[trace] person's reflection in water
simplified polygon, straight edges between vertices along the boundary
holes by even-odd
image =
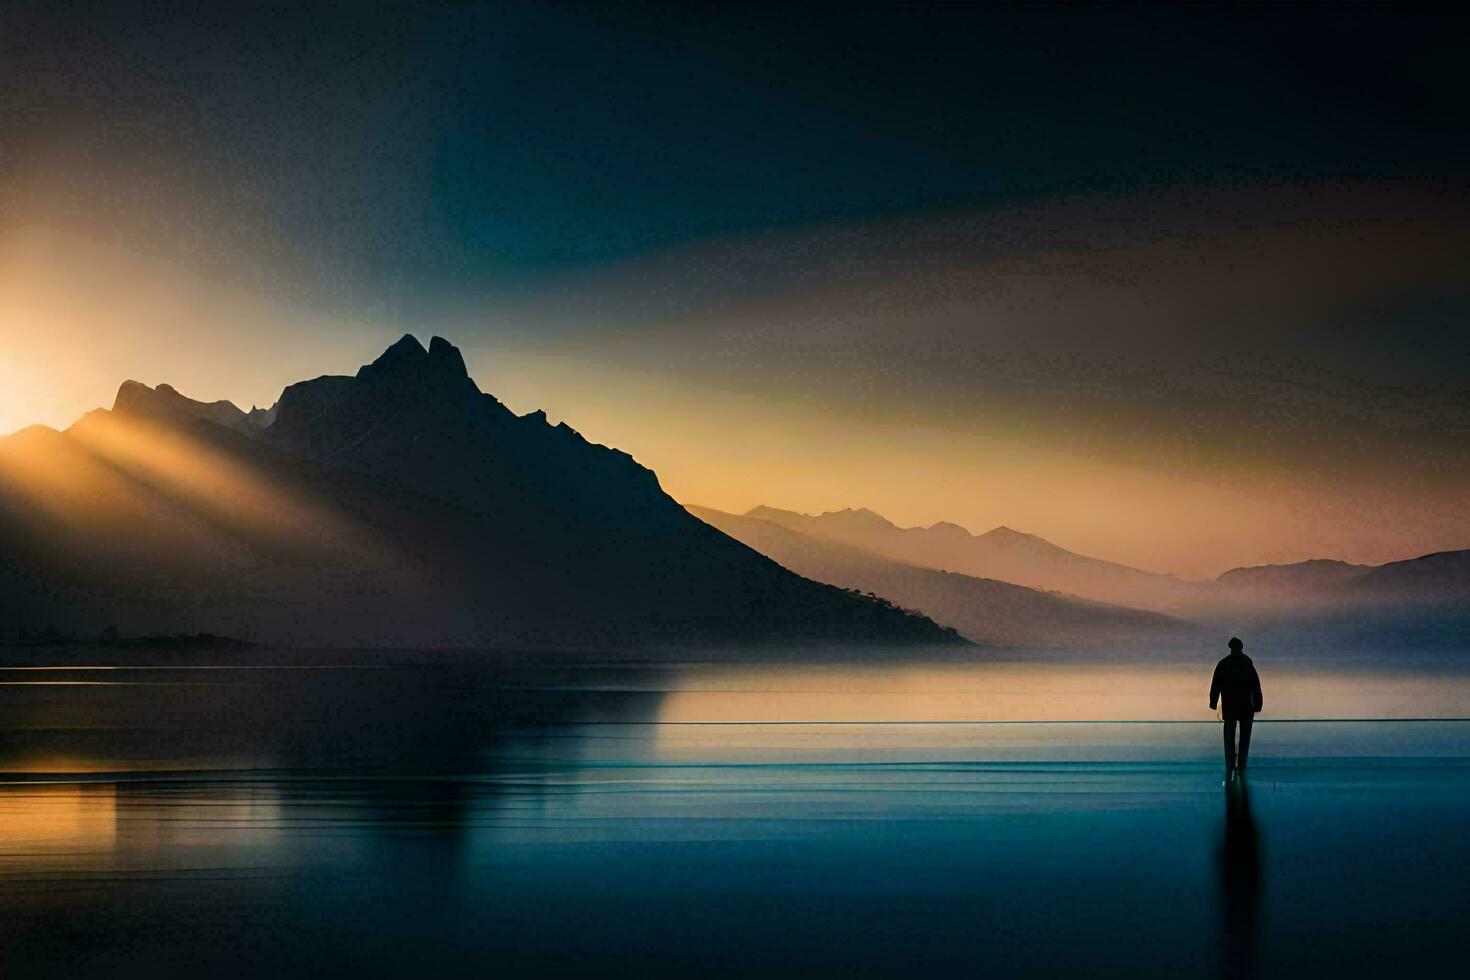
[[[1257,828],[1251,812],[1247,785],[1241,780],[1228,781],[1225,788],[1226,802],[1225,820],[1221,854],[1221,892],[1223,975],[1229,978],[1255,976],[1257,945],[1256,929],[1260,911],[1261,886],[1260,877],[1260,852]]]

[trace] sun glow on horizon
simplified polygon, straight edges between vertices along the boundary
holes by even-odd
[[[292,306],[257,292],[210,279],[149,256],[68,233],[33,227],[0,236],[0,435],[38,424],[65,430],[92,409],[110,407],[121,383],[130,379],[152,386],[165,382],[199,401],[230,400],[244,409],[273,404],[285,386],[315,374],[356,371],[364,351],[380,350],[404,332],[396,326],[347,320]]]
[[[999,417],[958,426],[899,417],[887,421],[849,406],[780,387],[755,393],[706,383],[705,375],[574,345],[537,342],[527,326],[500,334],[495,325],[514,311],[458,323],[364,324],[301,311],[109,245],[34,229],[0,239],[0,434],[42,423],[63,430],[91,409],[109,406],[121,381],[166,382],[192,398],[269,406],[287,384],[327,373],[351,374],[405,332],[443,335],[462,348],[474,381],[519,413],[542,409],[592,440],[625,451],[656,472],[664,489],[681,502],[740,513],[760,503],[810,513],[866,506],[904,527],[950,520],[979,533],[1001,524],[1032,532],[1071,550],[1156,571],[1201,578],[1235,566],[1323,557],[1375,563],[1468,546],[1465,503],[1450,473],[1441,483],[1380,472],[1332,483],[1296,471],[1289,456],[1271,454],[1183,473],[1097,453],[1062,452],[1039,431]]]

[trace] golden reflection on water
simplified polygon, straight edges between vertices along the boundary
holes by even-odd
[[[39,854],[107,850],[116,844],[118,810],[115,784],[14,784],[0,788],[0,816],[6,861]]]
[[[1213,660],[1195,665],[1043,664],[1003,663],[964,665],[758,667],[705,665],[682,676],[661,703],[658,720],[664,723],[876,722],[1153,721],[1208,721],[1215,717],[1207,702]],[[1262,720],[1390,718],[1458,718],[1470,714],[1470,677],[1272,667],[1269,661],[1258,661],[1266,699]]]
[[[184,755],[173,751],[165,744],[153,748],[145,754],[132,756],[99,752],[85,755],[59,754],[42,750],[15,748],[8,751],[0,749],[0,775],[10,774],[32,776],[56,775],[63,776],[133,773],[156,774],[259,769],[273,764],[273,757],[263,751],[252,754],[237,752],[203,755]]]
[[[661,703],[650,748],[652,756],[667,764],[847,763],[852,764],[1062,762],[1204,762],[1219,754],[1216,716],[1207,706],[1211,664],[1156,666],[994,663],[978,665],[748,667],[701,666],[678,679]],[[1463,676],[1273,666],[1261,663],[1266,705],[1262,722],[1470,717],[1470,682]],[[1262,757],[1442,752],[1433,725],[1369,736],[1371,726],[1293,724],[1258,728]]]
[[[0,784],[0,900],[22,902],[65,893],[79,878],[113,884],[135,875],[156,876],[180,873],[213,873],[250,866],[258,856],[279,846],[286,821],[277,790],[267,785],[133,784],[106,782],[11,783]]]

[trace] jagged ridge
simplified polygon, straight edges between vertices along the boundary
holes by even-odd
[[[272,411],[252,416],[227,403],[198,403],[165,386],[125,385],[112,411],[97,410],[66,432],[39,431],[0,441],[0,585],[15,628],[46,627],[61,617],[71,631],[89,632],[111,624],[128,633],[213,631],[271,643],[380,646],[675,647],[739,644],[958,643],[956,634],[891,605],[803,579],[693,518],[662,492],[653,473],[622,452],[589,443],[567,425],[549,426],[543,412],[517,416],[471,381],[459,351],[438,337],[426,348],[407,336],[351,377],[324,377],[290,386]]]

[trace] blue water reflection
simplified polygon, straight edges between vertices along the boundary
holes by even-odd
[[[7,909],[0,930],[8,973],[19,976],[559,974],[716,975],[1292,976],[1450,973],[1470,917],[1470,722],[1452,720],[1261,721],[1247,787],[1222,787],[1212,721],[924,721],[912,675],[895,689],[868,672],[860,682],[776,668],[732,686],[728,669],[483,670],[461,667],[314,671],[68,673],[87,685],[1,684],[0,895]],[[797,700],[841,720],[778,719]],[[767,697],[760,717],[743,719],[753,682]],[[1390,684],[1397,709],[1425,704]],[[970,689],[983,708],[987,674],[978,672]],[[1441,693],[1461,680],[1423,678]],[[870,716],[912,705],[899,720]]]

